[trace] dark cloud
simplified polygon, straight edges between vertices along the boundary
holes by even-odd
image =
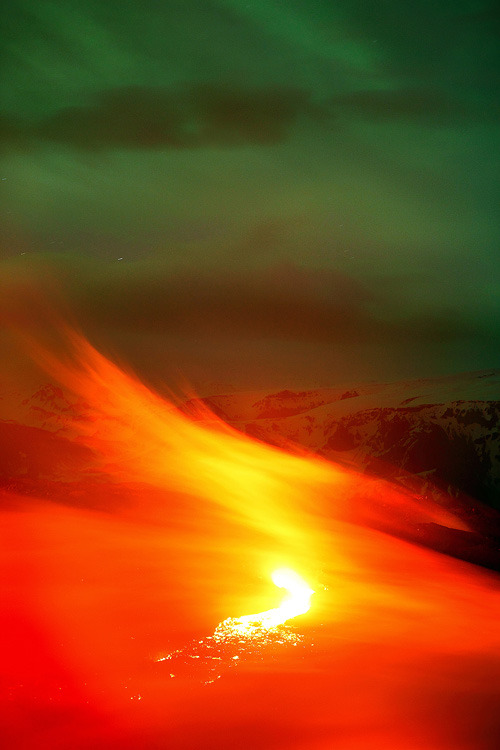
[[[0,313],[4,323],[15,321],[18,326],[43,318],[54,320],[49,300],[56,301],[65,318],[96,329],[106,327],[207,339],[228,338],[292,340],[331,343],[347,342],[365,344],[402,341],[410,337],[415,341],[437,343],[481,335],[481,327],[476,321],[466,321],[457,308],[449,303],[408,314],[389,290],[371,287],[340,271],[329,269],[310,269],[289,263],[257,270],[219,269],[189,269],[173,271],[159,264],[77,263],[71,259],[56,255],[50,261],[40,256],[27,257],[24,262],[4,263],[4,279],[0,287],[2,302]]]
[[[250,143],[265,145],[283,141],[297,116],[312,109],[308,95],[301,90],[279,88],[247,89],[204,84],[191,86],[181,91],[143,87],[127,87],[100,92],[88,105],[62,109],[40,123],[35,130],[38,137],[83,149],[130,148],[194,148],[207,145],[230,146]]]
[[[23,123],[21,119],[0,113],[0,148],[19,148],[25,146],[30,134],[30,128],[28,124]]]
[[[337,115],[360,116],[373,120],[400,120],[443,124],[489,116],[484,106],[477,113],[472,105],[437,89],[421,88],[405,88],[386,90],[365,90],[346,93],[328,98],[323,104],[312,101],[311,94],[293,87],[242,88],[206,83],[190,85],[176,90],[157,87],[131,86],[105,90],[92,97],[86,105],[66,107],[35,123],[0,114],[0,145],[17,147],[38,141],[53,142],[88,151],[117,148],[126,149],[153,149],[157,148],[190,149],[209,146],[271,145],[285,141],[295,121],[303,114],[313,120],[321,120],[339,126]],[[489,115],[498,115],[498,107],[492,104]]]
[[[95,328],[110,326],[127,330],[179,335],[210,340],[219,338],[262,339],[331,343],[344,342],[366,344],[403,341],[410,337],[417,342],[453,341],[479,334],[476,324],[464,322],[463,317],[452,308],[408,315],[388,296],[339,271],[328,269],[314,270],[287,264],[246,272],[235,269],[169,271],[156,268],[145,272],[132,264],[111,275],[92,273],[84,286],[75,287],[72,297],[78,317]]]
[[[114,147],[119,148],[155,147],[164,146],[178,147],[184,145],[182,130],[183,119],[178,101],[166,92],[137,87],[113,90],[100,93],[88,105],[61,109],[38,126],[38,135],[46,139],[80,148],[93,149]]]
[[[424,121],[433,123],[456,122],[475,115],[468,105],[444,92],[436,89],[420,88],[402,88],[387,90],[370,90],[358,91],[334,97],[329,101],[334,108],[339,107],[348,111],[373,120],[387,120],[396,119],[412,121]]]
[[[451,357],[456,369],[479,369],[483,361],[487,367],[499,336],[487,323],[461,312],[458,304],[437,301],[411,309],[404,306],[391,289],[361,282],[343,272],[324,269],[313,270],[288,264],[250,271],[233,268],[169,270],[165,264],[143,262],[129,263],[77,262],[74,258],[54,256],[50,259],[30,255],[2,264],[0,279],[0,319],[4,331],[14,330],[22,334],[21,340],[41,340],[56,350],[65,351],[59,332],[63,323],[83,330],[97,346],[159,387],[180,385],[184,377],[203,388],[214,380],[234,383],[246,388],[291,385],[309,387],[316,381],[331,385],[336,381],[424,376],[431,371],[449,373]],[[25,370],[9,352],[6,359]],[[27,371],[26,377],[33,380],[37,375]]]
[[[83,302],[87,314],[133,329],[151,329],[205,336],[241,336],[247,338],[305,339],[309,340],[342,339],[346,336],[362,337],[368,324],[363,307],[369,295],[366,290],[352,279],[334,271],[313,272],[287,265],[260,271],[241,273],[235,270],[226,272],[190,271],[138,278],[133,276],[95,287]]]

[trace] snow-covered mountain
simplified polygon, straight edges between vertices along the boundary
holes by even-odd
[[[366,474],[385,478],[408,489],[416,495],[453,511],[473,532],[463,532],[432,524],[412,529],[411,539],[463,558],[498,568],[500,564],[500,400],[500,370],[488,370],[444,377],[385,383],[353,384],[340,388],[296,392],[285,390],[270,394],[247,393],[218,396],[186,402],[184,409],[192,415],[206,419],[205,409],[209,409],[237,429],[259,440],[293,450],[306,450]]]
[[[5,421],[17,422],[21,424],[67,435],[74,433],[73,423],[84,423],[90,419],[90,407],[81,399],[77,399],[68,394],[60,386],[50,383],[46,383],[38,388],[35,392],[28,396],[17,391],[3,389],[0,395],[0,420]]]
[[[455,496],[464,494],[495,507],[500,507],[500,370],[490,370],[439,378],[391,383],[361,384],[348,388],[326,389],[297,392],[286,390],[271,394],[238,394],[219,396],[188,402],[185,408],[193,414],[200,405],[204,405],[230,424],[249,435],[273,444],[299,446],[332,460],[353,466],[361,471],[403,480],[406,473],[420,478],[422,487],[435,486]]]

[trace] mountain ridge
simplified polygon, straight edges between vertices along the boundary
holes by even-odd
[[[220,421],[252,438],[291,452],[315,455],[359,473],[396,484],[426,503],[451,511],[459,521],[457,529],[441,524],[408,524],[407,533],[411,539],[474,562],[500,570],[500,390],[500,370],[487,370],[442,377],[295,391],[285,389],[271,393],[252,391],[189,399],[169,408],[180,410],[194,420],[210,423]],[[0,486],[30,495],[43,485],[43,494],[61,502],[80,502],[93,507],[96,485],[103,481],[97,456],[106,443],[105,427],[86,402],[53,384],[45,384],[28,397],[11,393],[0,400]],[[128,494],[115,486],[112,494],[116,499]],[[102,486],[96,494],[105,505],[105,490]]]

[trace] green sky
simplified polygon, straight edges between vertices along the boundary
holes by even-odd
[[[19,300],[27,284],[49,290],[47,274],[53,275],[85,329],[154,380],[180,369],[201,388],[214,381],[243,386],[334,384],[340,380],[393,379],[499,366],[500,301],[500,16],[495,3],[370,0],[178,0],[40,0],[13,0],[3,12],[0,74],[1,200],[0,288],[4,300]]]

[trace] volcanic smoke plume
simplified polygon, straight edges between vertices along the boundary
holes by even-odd
[[[495,750],[500,736],[500,598],[498,574],[409,541],[408,529],[429,522],[467,533],[467,524],[452,511],[388,482],[366,476],[303,451],[273,447],[236,431],[197,401],[188,416],[173,400],[162,398],[97,351],[80,335],[64,328],[64,352],[31,340],[32,355],[51,377],[51,394],[60,400],[59,421],[54,427],[46,413],[44,429],[12,420],[3,422],[1,555],[2,633],[1,723],[4,747],[81,750],[90,747],[102,750],[227,748],[321,750]],[[278,569],[276,582],[289,591],[285,599],[270,577]],[[285,611],[284,622],[267,614]]]

